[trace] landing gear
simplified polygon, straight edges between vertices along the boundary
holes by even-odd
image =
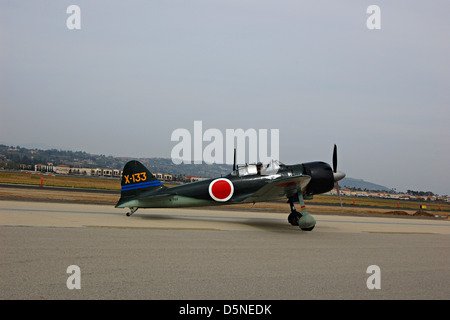
[[[127,212],[126,215],[129,216],[130,216],[135,213],[138,209],[138,207],[130,207],[129,210],[130,208],[130,212]]]
[[[298,222],[299,220],[302,216],[302,214],[296,210],[294,205],[295,197],[290,197],[288,201],[290,205],[291,212],[288,217],[288,221],[291,225],[295,226],[299,226]]]
[[[288,202],[290,205],[291,212],[288,217],[288,221],[291,225],[295,226],[299,226],[301,230],[306,231],[310,231],[314,229],[316,222],[312,216],[307,213],[302,193],[298,194],[289,198]],[[301,213],[296,210],[294,204],[296,201],[300,202],[301,208]]]
[[[291,225],[295,226],[299,226],[298,221],[302,216],[301,213],[295,210],[293,212],[292,210],[288,217],[288,221]]]

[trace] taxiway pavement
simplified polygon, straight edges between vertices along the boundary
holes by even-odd
[[[402,217],[368,217],[316,214],[317,225],[312,232],[305,232],[287,223],[287,214],[265,212],[200,209],[140,209],[132,217],[127,217],[124,210],[102,205],[66,204],[38,202],[0,201],[0,239],[1,243],[0,280],[0,299],[241,299],[245,300],[292,299],[450,299],[450,224],[449,220]],[[68,289],[66,282],[71,275],[66,269],[73,264],[80,267],[81,289]],[[371,264],[380,267],[380,289],[369,289],[366,282],[372,274],[366,271]]]

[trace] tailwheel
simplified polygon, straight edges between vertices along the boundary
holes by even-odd
[[[130,208],[130,212],[127,212],[126,215],[129,216],[130,216],[135,213],[138,209],[138,207],[130,207],[129,210]]]

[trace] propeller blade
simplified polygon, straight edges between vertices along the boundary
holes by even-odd
[[[337,147],[335,143],[333,153],[333,172],[337,173]]]
[[[346,176],[345,173],[338,171],[337,170],[337,146],[335,143],[333,153],[333,173],[334,181],[336,182],[343,179]]]

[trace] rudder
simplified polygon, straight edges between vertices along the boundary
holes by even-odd
[[[121,184],[121,199],[133,197],[147,191],[160,189],[165,187],[141,162],[134,160],[127,162],[123,170]]]

